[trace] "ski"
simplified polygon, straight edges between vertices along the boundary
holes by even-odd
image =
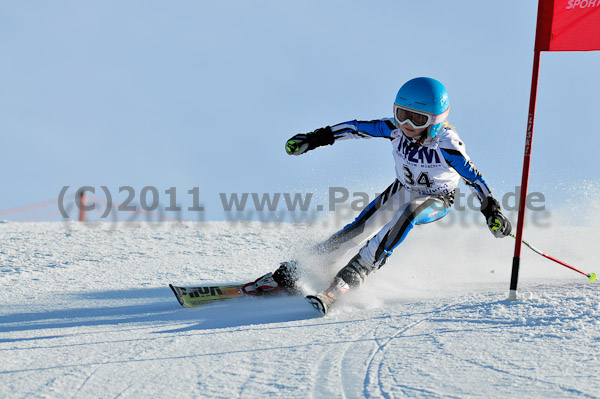
[[[323,317],[327,314],[328,310],[328,303],[322,299],[319,295],[309,295],[304,298],[314,307],[312,308],[316,309]]]
[[[242,289],[244,285],[221,285],[203,286],[189,287],[175,286],[169,283],[169,286],[175,295],[179,303],[184,307],[189,308],[203,305],[215,301],[226,300],[241,297],[246,295]]]
[[[187,286],[176,286],[170,283],[169,285],[180,305],[186,308],[192,308],[220,301],[250,296],[258,296],[262,295],[248,289],[252,282],[247,284],[227,285]],[[326,315],[329,307],[334,301],[320,294],[306,296],[305,298],[322,316]],[[276,296],[279,292],[267,296]]]

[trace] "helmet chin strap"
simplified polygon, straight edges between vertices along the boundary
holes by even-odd
[[[422,142],[424,142],[426,140],[431,138],[432,139],[436,137],[436,135],[432,136],[431,133],[432,130],[435,125],[429,125],[420,137],[422,137]]]
[[[418,136],[412,138],[407,136],[403,133],[406,138],[410,140],[412,144],[415,144],[422,145],[429,135],[429,128],[428,128]]]
[[[423,144],[428,134],[428,129],[426,129],[422,134],[418,136],[413,138],[409,137],[403,132],[402,133],[406,139],[407,138],[410,142],[409,147],[409,151],[412,151],[412,149]]]

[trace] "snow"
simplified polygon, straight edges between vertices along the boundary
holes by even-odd
[[[514,240],[493,238],[484,227],[429,226],[416,228],[380,271],[373,274],[360,290],[348,294],[326,317],[320,317],[302,297],[284,297],[236,299],[193,309],[182,309],[167,286],[171,283],[186,285],[246,282],[276,268],[279,261],[297,258],[304,263],[303,287],[308,293],[321,288],[353,254],[348,253],[334,263],[311,255],[305,250],[334,231],[331,226],[265,223],[173,223],[139,224],[0,223],[0,357],[0,398],[95,398],[186,397],[385,398],[416,397],[431,398],[548,397],[600,398],[600,384],[595,376],[600,367],[600,311],[598,283],[589,283],[584,277],[524,249],[518,302],[507,301]],[[562,226],[552,229],[529,229],[527,239],[535,246],[582,269],[596,272],[590,243],[599,241],[600,233],[590,226]]]

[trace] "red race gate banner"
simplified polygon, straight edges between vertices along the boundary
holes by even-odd
[[[583,51],[600,50],[600,0],[539,0],[535,50],[540,51]]]
[[[540,55],[542,51],[585,51],[600,50],[600,0],[539,0],[534,57],[529,110],[527,125],[525,148],[517,229],[509,296],[509,300],[516,300],[521,249],[526,197],[528,184],[535,112],[539,71]]]

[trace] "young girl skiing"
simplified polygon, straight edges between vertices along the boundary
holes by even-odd
[[[452,126],[446,121],[449,111],[449,98],[445,87],[435,79],[420,77],[408,81],[399,90],[393,107],[394,118],[369,121],[351,121],[318,129],[311,133],[295,135],[286,142],[286,151],[291,155],[300,155],[321,146],[330,145],[342,139],[379,137],[391,140],[397,177],[395,181],[363,210],[354,221],[316,247],[321,252],[343,251],[358,248],[356,255],[337,273],[330,286],[320,293],[305,297],[323,315],[342,293],[361,285],[369,274],[379,269],[415,225],[437,221],[447,214],[453,203],[455,190],[461,177],[481,202],[481,209],[490,230],[496,237],[504,237],[510,234],[511,226],[482,176],[475,168],[465,151],[465,146]],[[283,262],[274,273],[270,273],[243,287],[248,294],[260,294],[282,290],[293,291],[296,287],[296,262]]]

